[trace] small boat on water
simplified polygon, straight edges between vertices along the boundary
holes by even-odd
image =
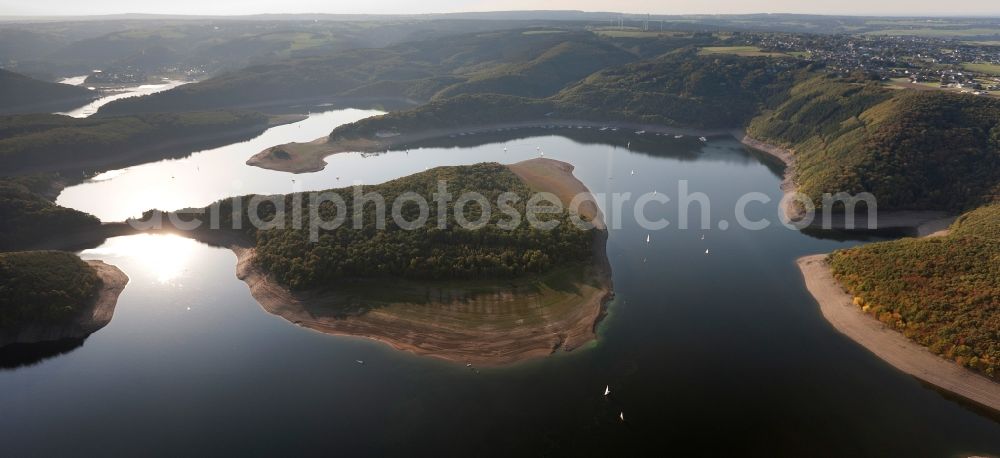
[[[610,394],[610,390],[609,386],[606,386],[606,388],[604,392],[604,395],[607,396]]]
[[[640,135],[644,134],[647,132],[644,130],[639,130],[641,131],[636,131],[635,134]]]
[[[684,137],[683,135],[677,134],[679,135],[674,135],[675,140],[676,139],[680,139]]]
[[[646,242],[649,243],[651,239],[649,234],[647,234]]]
[[[620,413],[619,417],[622,422],[626,421],[624,420],[624,416],[623,412],[620,412]]]
[[[358,365],[363,365],[365,364],[363,360],[356,360],[356,363],[360,364]]]
[[[633,168],[631,171],[631,175],[635,175],[635,171]]]
[[[706,142],[709,140],[705,137],[703,136],[698,139],[702,142]]]

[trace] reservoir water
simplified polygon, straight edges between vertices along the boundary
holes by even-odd
[[[776,220],[781,172],[731,139],[715,138],[704,144],[692,139],[638,140],[636,134],[550,129],[448,139],[443,143],[374,155],[343,154],[330,157],[323,172],[295,175],[245,166],[244,160],[269,145],[321,137],[337,125],[375,113],[358,109],[315,114],[303,122],[270,129],[257,139],[175,159],[105,173],[64,191],[58,202],[115,222],[150,208],[170,209],[205,205],[225,196],[253,193],[283,193],[381,182],[436,166],[493,161],[510,163],[543,155],[575,164],[575,173],[594,193],[665,193],[674,203],[648,205],[645,217],[678,221],[677,183],[711,198],[712,230],[681,230],[674,224],[651,234],[626,213],[620,228],[611,230],[607,248],[617,294],[592,346],[507,367],[478,369],[404,353],[367,339],[324,335],[301,328],[262,310],[235,274],[233,253],[168,234],[119,237],[80,254],[118,266],[131,277],[109,325],[82,342],[70,343],[47,357],[8,353],[0,358],[0,439],[6,456],[49,454],[341,454],[554,455],[631,456],[635,454],[861,456],[958,456],[1000,454],[1000,424],[883,363],[829,326],[805,288],[793,260],[803,255],[831,251],[876,239],[818,238],[774,224],[763,230],[743,229],[732,219],[737,200],[747,192],[763,192],[771,201],[748,206],[748,217]]]

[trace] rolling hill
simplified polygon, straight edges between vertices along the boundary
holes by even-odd
[[[84,105],[98,96],[87,88],[38,80],[12,72],[0,69],[0,114],[31,113],[44,113],[69,110]]]
[[[143,98],[117,101],[102,107],[99,116],[161,111],[185,111],[225,107],[254,107],[272,105],[290,105],[299,102],[361,97],[411,99],[422,101],[468,93],[499,93],[508,95],[538,97],[553,94],[568,84],[584,78],[597,70],[636,59],[634,55],[589,32],[531,33],[535,30],[506,30],[410,42],[385,48],[348,50],[325,56],[288,59],[270,64],[253,66]]]
[[[1000,194],[1000,100],[938,91],[891,91],[874,82],[818,76],[793,87],[790,97],[775,109],[754,119],[747,131],[753,138],[793,149],[796,163],[796,180],[799,190],[819,202],[823,193],[850,192],[871,192],[878,198],[879,209],[928,209],[960,212],[997,199]]]

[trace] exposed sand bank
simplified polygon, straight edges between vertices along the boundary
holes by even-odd
[[[581,217],[592,222],[595,228],[602,230],[606,229],[601,211],[588,188],[572,174],[575,167],[568,163],[549,159],[537,158],[506,166],[534,190],[554,193],[567,206],[571,205],[577,196],[586,196],[578,200],[578,204],[573,208]]]
[[[85,308],[74,318],[68,322],[55,324],[49,323],[43,323],[20,327],[19,329],[9,329],[0,331],[0,346],[16,343],[28,344],[72,338],[84,338],[107,325],[112,319],[117,300],[119,296],[129,281],[128,277],[118,268],[100,261],[92,260],[86,261],[96,272],[102,282],[102,286],[92,304]]]
[[[891,365],[932,385],[1000,413],[1000,384],[932,353],[925,348],[911,341],[901,334],[884,326],[880,322],[865,314],[852,302],[853,298],[836,281],[826,260],[827,255],[813,255],[798,259],[797,263],[804,277],[807,288],[819,304],[824,317],[839,331]]]
[[[481,365],[500,365],[547,355],[559,350],[572,350],[594,339],[595,325],[602,315],[604,304],[611,294],[606,272],[594,270],[592,278],[580,278],[573,292],[553,292],[543,288],[524,292],[502,286],[487,289],[475,284],[467,288],[461,284],[433,285],[418,290],[409,282],[393,282],[394,297],[413,297],[413,301],[393,299],[386,302],[375,297],[386,285],[372,283],[368,292],[366,288],[307,293],[293,293],[272,280],[253,263],[254,249],[234,247],[238,258],[237,277],[247,283],[253,296],[265,310],[303,327],[328,334],[364,337],[388,344],[396,349],[462,363]],[[425,294],[438,299],[422,301],[417,298]]]
[[[331,142],[328,137],[322,137],[310,142],[277,145],[266,149],[248,159],[246,164],[263,168],[294,173],[308,173],[322,170],[326,167],[325,157],[335,154],[347,152],[377,152],[427,140],[462,134],[474,134],[530,128],[557,127],[576,127],[595,128],[610,127],[629,130],[642,130],[652,133],[695,136],[708,136],[729,135],[732,131],[725,129],[697,129],[645,124],[614,122],[603,122],[572,120],[543,119],[511,123],[499,123],[484,125],[422,130],[417,132],[407,132],[385,137],[343,139]]]

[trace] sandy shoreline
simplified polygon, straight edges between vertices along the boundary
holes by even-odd
[[[584,121],[580,120],[543,119],[511,123],[498,123],[483,125],[436,129],[429,129],[382,138],[360,138],[331,142],[324,136],[310,142],[298,143],[294,142],[270,147],[256,154],[246,161],[247,165],[292,173],[308,173],[323,170],[326,166],[325,158],[330,155],[347,152],[377,152],[413,143],[455,135],[489,133],[501,130],[514,130],[552,126],[562,128],[581,126],[585,128],[601,128],[605,127],[674,135],[699,136],[708,136],[731,135],[731,129],[699,129],[635,123]]]
[[[852,302],[853,298],[836,281],[826,260],[827,255],[815,255],[798,258],[797,263],[803,275],[807,288],[819,304],[823,316],[839,331],[897,369],[937,387],[1000,413],[1000,384],[938,356],[899,333],[886,327],[871,317],[866,315]]]
[[[104,327],[112,320],[117,300],[119,296],[129,281],[128,277],[117,267],[95,260],[86,261],[96,272],[103,284],[94,302],[69,323],[29,325],[15,331],[7,330],[0,332],[0,346],[17,343],[28,344],[74,338],[84,338]]]
[[[532,305],[540,312],[531,318],[543,321],[540,325],[508,326],[504,324],[519,316],[504,304],[519,298],[509,291],[500,291],[471,298],[465,297],[453,301],[417,304],[399,303],[376,307],[362,313],[339,316],[315,312],[330,304],[347,303],[353,298],[334,292],[296,294],[279,285],[253,264],[254,249],[245,247],[232,247],[237,256],[237,277],[247,283],[252,295],[267,312],[281,317],[297,325],[326,334],[367,338],[384,343],[398,350],[460,363],[470,363],[480,366],[496,366],[549,355],[559,350],[571,351],[595,338],[595,325],[603,315],[604,305],[610,296],[610,284],[583,291],[573,305],[572,313],[556,316],[547,315],[543,309],[552,305],[540,301]]]
[[[513,172],[534,190],[550,192],[558,196],[565,206],[569,206],[574,198],[579,195],[591,196],[589,200],[581,199],[578,206],[574,209],[581,217],[592,222],[597,229],[606,230],[603,215],[599,207],[587,187],[572,174],[574,166],[568,163],[549,159],[538,158],[507,165],[507,168]]]

